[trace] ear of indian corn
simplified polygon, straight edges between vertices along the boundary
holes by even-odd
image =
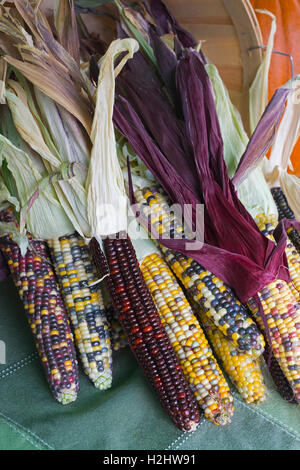
[[[217,425],[224,425],[230,422],[233,411],[233,400],[230,390],[201,328],[186,298],[172,273],[162,258],[158,254],[154,253],[145,257],[141,264],[141,269],[146,284],[152,296],[167,334],[180,362],[181,366],[199,404],[202,408],[206,417]]]
[[[28,322],[35,340],[36,346],[42,361],[50,389],[55,399],[63,404],[70,403],[76,399],[79,388],[78,368],[73,341],[73,337],[63,302],[52,267],[46,244],[42,241],[34,240],[28,235],[30,245],[25,255],[21,255],[19,246],[13,241],[11,235],[0,238],[0,248],[7,261],[12,277],[24,306]],[[12,211],[0,213],[0,220],[6,222],[14,221]]]
[[[294,246],[288,237],[286,252],[292,282],[288,285],[283,281],[275,281],[267,286],[258,293],[261,303],[263,311],[263,319],[255,299],[250,299],[248,303],[249,307],[265,334],[266,338],[270,337],[271,341],[271,345],[269,345],[265,354],[266,361],[269,362],[269,351],[271,346],[274,357],[271,359],[270,370],[282,396],[289,401],[294,401],[299,402],[300,398],[300,326],[299,287],[300,261]],[[276,222],[272,216],[267,217],[262,214],[257,217],[258,225],[265,235],[273,239],[272,234],[274,230]],[[281,378],[277,368],[278,363],[285,379]],[[286,385],[286,380],[291,390],[291,392]]]
[[[285,218],[288,219],[295,220],[295,216],[293,211],[289,206],[285,195],[280,187],[271,189],[271,191],[277,207],[279,216],[279,221]],[[287,231],[288,235],[298,252],[300,253],[300,234],[297,229],[290,227]]]
[[[185,431],[190,431],[196,428],[200,420],[198,408],[192,392],[184,376],[183,372],[160,319],[150,294],[146,286],[137,260],[135,251],[128,236],[122,239],[114,238],[107,238],[103,240],[105,257],[97,241],[93,239],[90,244],[100,277],[105,276],[106,284],[115,309],[118,313],[120,320],[128,339],[131,348],[147,378],[157,394],[161,403],[166,409],[176,426]]]
[[[270,373],[280,395],[287,401],[291,403],[297,403],[294,397],[294,393],[291,387],[272,352],[267,342],[266,341],[264,356],[266,363],[268,364]],[[300,256],[290,239],[288,237],[286,248],[286,254],[288,262],[290,274],[292,279],[292,283],[288,284],[298,303],[300,299]],[[268,215],[261,213],[256,216],[256,223],[263,234],[273,240],[273,233],[278,222],[276,215]]]
[[[265,320],[264,322],[258,306],[254,299],[250,299],[248,303],[250,309],[261,328],[271,340],[272,351],[291,387],[298,402],[300,401],[300,308],[287,283],[281,280],[276,280],[263,288],[258,294],[262,307]],[[265,327],[265,322],[267,323],[267,330]]]
[[[94,285],[98,278],[96,268],[93,263],[92,257],[83,239],[77,233],[55,239],[48,240],[52,260],[65,304],[74,331],[75,343],[79,352],[84,371],[98,389],[103,390],[110,388],[112,381],[112,354],[109,330],[102,294],[98,284]]]
[[[199,317],[217,358],[220,360],[223,368],[239,393],[248,404],[258,404],[264,401],[266,396],[266,389],[262,373],[260,368],[259,359],[255,359],[251,356],[240,352],[233,346],[213,323],[206,314],[202,312],[198,308],[198,313]]]
[[[264,345],[264,339],[245,308],[236,298],[231,289],[218,278],[196,262],[180,253],[168,249],[161,245],[160,247],[168,264],[176,276],[184,286],[189,298],[193,299],[207,314],[222,333],[242,352],[258,357],[263,353]],[[135,192],[136,199],[145,217],[150,217],[151,226],[162,236],[174,236],[175,232],[182,236],[184,229],[182,225],[175,216],[170,214],[170,207],[167,200],[157,188],[145,188]]]

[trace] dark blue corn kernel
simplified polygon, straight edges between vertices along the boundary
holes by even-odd
[[[220,300],[219,301],[223,299],[223,297],[222,293],[219,293],[215,295],[216,299]]]

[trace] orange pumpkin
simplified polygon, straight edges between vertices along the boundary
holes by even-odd
[[[266,9],[275,14],[277,21],[277,29],[274,46],[275,50],[287,52],[293,56],[295,65],[295,74],[300,74],[300,50],[299,46],[300,22],[300,0],[250,0],[254,9]],[[270,74],[269,87],[270,99],[276,88],[281,86],[289,80],[291,76],[290,62],[287,58],[274,54],[272,58]],[[265,15],[257,13],[257,17],[259,21],[265,43],[266,45],[270,29],[270,25],[271,19]],[[292,160],[296,174],[300,177],[300,139],[295,148],[292,156]]]

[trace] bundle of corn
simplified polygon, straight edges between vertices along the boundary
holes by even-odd
[[[204,411],[204,415],[216,425],[224,425],[231,421],[233,411],[232,398],[229,388],[202,330],[185,296],[175,278],[166,264],[157,252],[145,256],[141,263],[141,270],[147,286],[151,293],[165,329],[182,367],[185,375],[199,404]]]
[[[96,285],[97,279],[97,273],[87,246],[82,238],[75,233],[74,234],[47,241],[63,297],[73,328],[77,347],[79,351],[84,370],[96,387],[102,390],[110,388],[112,380],[112,359],[109,329],[106,310],[104,306],[103,298],[100,288]]]
[[[284,307],[273,295],[271,311],[263,302],[264,322],[253,298],[249,304],[251,309],[265,334],[267,341],[271,340],[272,348],[267,344],[264,356],[266,361],[269,365],[271,374],[280,394],[289,402],[296,393],[296,386],[291,379],[291,374],[286,367],[278,352],[278,342],[281,354],[292,357],[291,368],[295,367],[295,371],[299,366],[299,348],[295,339],[292,348],[288,345],[289,335],[297,337],[296,325],[299,320],[300,259],[291,240],[288,238],[285,250],[291,281],[287,285],[281,281],[277,284],[282,286],[281,294],[286,295]],[[248,144],[249,140],[235,109],[232,104],[216,68],[209,64],[206,68],[213,86],[215,101],[221,128],[224,144],[224,156],[230,176],[233,176],[239,164],[241,158]],[[264,235],[274,242],[273,233],[278,223],[278,212],[271,193],[263,174],[261,167],[255,167],[237,188],[240,199],[254,219],[258,227]],[[282,323],[282,331],[276,330],[274,322]],[[269,291],[274,294],[278,293],[277,289]],[[293,372],[297,383],[297,373]],[[292,324],[289,317],[292,316]],[[270,294],[265,291],[266,296]],[[295,308],[294,313],[292,304]]]
[[[232,291],[219,279],[207,271],[196,262],[175,251],[166,248],[160,245],[166,261],[174,273],[184,286],[194,310],[199,317],[215,353],[234,385],[247,403],[259,403],[265,399],[265,387],[258,360],[258,350],[256,349],[254,354],[248,354],[234,347],[234,342],[237,338],[233,332],[239,332],[248,343],[258,338],[262,346],[259,353],[263,353],[264,340],[246,310],[235,297]],[[136,190],[135,196],[141,210],[152,228],[161,235],[177,232],[180,236],[184,236],[184,229],[176,215],[171,213],[167,198],[155,187]],[[223,335],[223,313],[230,327],[226,330],[227,335]],[[172,278],[168,268],[163,265],[163,272]],[[151,280],[150,290],[155,288],[155,283]],[[238,345],[243,345],[240,338]],[[221,312],[222,308],[228,312]]]
[[[230,176],[234,175],[240,160],[247,146],[249,140],[236,110],[231,103],[229,95],[223,83],[216,67],[210,64],[205,67],[210,77],[213,87],[216,107],[220,123],[224,145],[224,156]],[[278,223],[278,215],[281,220],[281,213],[275,203],[261,168],[257,166],[238,187],[238,193],[240,199],[254,219],[262,233],[274,242],[273,233]],[[294,284],[290,283],[289,285],[298,302],[299,301],[300,275],[300,257],[296,256],[292,242],[289,238],[287,241],[286,253],[291,277]],[[296,229],[287,229],[289,234]]]
[[[195,429],[200,419],[196,401],[185,379],[179,363],[163,328],[149,292],[146,287],[139,269],[134,250],[128,237],[123,239],[117,235],[127,230],[127,218],[126,195],[121,171],[118,166],[112,116],[114,97],[114,78],[139,47],[135,40],[115,40],[101,59],[99,77],[91,84],[81,73],[78,54],[79,48],[73,2],[61,1],[55,16],[56,33],[54,37],[47,20],[33,2],[24,3],[17,0],[15,4],[19,15],[25,19],[26,35],[23,28],[19,28],[17,36],[11,17],[4,8],[0,29],[4,34],[14,38],[15,54],[23,60],[5,54],[5,60],[14,66],[17,74],[21,73],[33,84],[34,98],[29,100],[29,109],[42,129],[38,137],[43,146],[37,146],[37,140],[29,139],[18,119],[19,113],[13,115],[19,131],[26,142],[40,154],[48,173],[44,186],[51,184],[55,189],[59,201],[79,234],[92,240],[91,245],[94,255],[94,260],[101,277],[105,276],[114,308],[117,312],[130,344],[147,377],[173,421],[179,428],[187,431]],[[75,142],[67,138],[67,144],[63,146],[60,131],[64,132],[65,125],[76,135]],[[32,195],[29,213],[33,210],[42,193],[38,188]],[[108,264],[99,244],[102,238]],[[55,36],[61,39],[66,49],[57,44]],[[115,69],[116,57],[124,55]],[[37,113],[34,104],[37,100],[41,116]],[[22,94],[23,102],[31,87]],[[39,80],[40,74],[46,77],[46,81]],[[73,143],[76,151],[73,156]]]
[[[58,287],[46,244],[42,241],[33,239],[28,235],[28,247],[23,255],[20,248],[13,238],[12,234],[0,237],[0,248],[8,264],[10,272],[23,304],[32,333],[34,337],[37,349],[42,361],[51,392],[56,400],[63,404],[68,404],[76,399],[79,388],[78,368],[72,335],[69,322]],[[12,210],[5,210],[0,213],[0,221],[5,223],[7,228],[12,227],[16,224]]]
[[[219,312],[222,310],[222,285],[221,281],[209,273],[194,260],[186,258],[183,254],[162,247],[163,252],[169,265],[186,288],[187,292],[191,298],[201,306],[208,318],[212,317],[206,310],[213,307],[213,311],[216,307],[216,301],[220,307]],[[161,193],[157,194],[157,190],[148,188],[136,191],[135,195],[145,216],[153,215],[150,221],[156,231],[163,235],[168,233],[177,231],[179,234],[183,234],[183,228],[173,216],[172,221],[168,216],[171,210],[166,211],[167,202]],[[292,375],[287,368],[274,343],[272,343],[272,349],[275,357],[272,361],[270,370],[278,387],[281,387],[280,391],[284,397],[291,395],[291,391],[287,392],[288,388],[286,384],[286,380],[279,374],[276,359],[280,365],[293,390],[297,400],[299,400],[299,394],[297,397],[297,378],[294,382],[292,376],[297,376],[298,348],[297,340],[287,344],[287,340],[285,331],[281,331],[281,337],[290,351],[291,356],[289,368],[294,371]],[[299,321],[299,307],[295,299],[290,293],[289,298],[281,296],[286,307],[282,313],[284,322],[283,328],[290,323],[289,334],[297,338],[295,327]],[[252,319],[248,324],[241,322],[241,317],[236,315],[236,326],[232,325],[230,331],[234,331],[237,326],[245,336],[251,338],[253,331],[253,323]],[[234,298],[232,293],[227,287],[227,291],[223,301],[227,308],[230,307],[230,302]],[[257,321],[259,320],[256,309],[254,307],[253,301],[250,301],[249,306]],[[274,304],[281,313],[282,309],[279,299]],[[266,305],[262,302],[265,314],[268,317],[269,312]],[[260,319],[259,326],[264,330],[265,326]],[[285,295],[290,291],[287,285],[285,289]],[[291,309],[291,302],[294,303],[295,309]],[[278,338],[278,333],[273,331],[274,335]],[[269,327],[273,327],[271,319]],[[151,205],[153,206],[153,210],[149,211]],[[219,321],[222,327],[222,317]],[[209,300],[215,303],[210,305]],[[286,347],[283,356],[287,353]],[[209,288],[213,286],[214,292]],[[276,301],[276,296],[271,299]],[[299,294],[296,290],[294,294]],[[238,301],[236,305],[241,305]],[[281,317],[277,323],[281,322]],[[290,324],[292,320],[293,325]],[[267,355],[264,356],[268,359]]]
[[[163,187],[172,202],[180,204],[183,214],[186,204],[193,208],[187,216],[186,222],[192,227],[196,225],[196,206],[204,202],[205,210],[204,244],[201,250],[193,250],[190,243],[187,249],[185,241],[160,239],[162,244],[192,258],[232,286],[240,299],[246,304],[254,295],[259,308],[260,322],[271,346],[278,341],[288,357],[295,377],[290,383],[297,397],[297,382],[300,371],[298,336],[297,325],[300,319],[300,308],[288,285],[291,281],[284,252],[284,234],[279,234],[281,243],[276,244],[261,234],[253,219],[238,198],[234,185],[239,186],[272,143],[274,133],[269,130],[276,128],[282,115],[289,90],[278,90],[267,108],[247,147],[231,182],[224,162],[222,137],[211,84],[203,58],[197,51],[181,49],[179,37],[174,43],[166,43],[158,37],[162,31],[167,34],[172,17],[161,10],[165,16],[154,33],[152,27],[147,28],[147,18],[137,26],[144,37],[150,34],[154,49],[149,46],[155,58],[150,65],[140,55],[136,56],[121,76],[119,93],[115,105],[114,120],[117,128],[127,139],[136,153]],[[285,330],[275,331],[265,319],[277,314],[281,316],[280,320],[289,332],[290,321],[296,324],[291,327],[291,334],[297,336],[290,351],[285,350],[286,336]],[[271,313],[268,307],[262,300],[262,296],[266,296],[266,290],[277,294],[273,297],[274,309]],[[128,26],[128,15],[123,11],[122,19],[127,34],[139,35]],[[275,354],[285,374],[287,370],[275,347]],[[230,223],[230,238],[222,228]],[[169,91],[169,99],[173,100],[173,107],[169,104],[164,85]],[[157,131],[157,115],[161,126]],[[159,0],[153,0],[152,4],[163,3]],[[156,15],[153,22],[160,21]],[[157,66],[160,70],[160,77],[157,73]],[[286,374],[289,381],[292,374]],[[235,115],[236,123],[241,122]],[[252,311],[254,302],[250,301]],[[243,236],[247,232],[250,237]]]

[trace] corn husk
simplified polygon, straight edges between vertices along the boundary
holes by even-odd
[[[269,71],[274,45],[274,40],[277,27],[276,22],[276,18],[270,11],[257,9],[255,12],[267,15],[272,19],[271,29],[266,50],[263,57],[262,62],[259,68],[249,91],[250,97],[250,131],[253,133],[268,103],[268,79]]]
[[[5,8],[5,3],[0,10],[0,30],[6,37],[6,41],[2,41],[2,47],[6,54],[4,58],[7,62],[15,67],[29,80],[43,92],[65,108],[79,120],[88,133],[91,129],[93,108],[90,98],[90,93],[85,81],[82,76],[78,64],[74,58],[54,37],[46,18],[40,8],[36,8],[35,2],[15,0],[14,5],[22,21],[16,21],[16,15],[13,8],[11,16],[9,9]],[[24,26],[30,28],[31,34],[27,33]]]
[[[15,81],[8,80],[6,95],[8,105],[11,111],[15,126],[20,136],[35,153],[40,156],[44,165],[44,173],[36,182],[36,187],[30,186],[32,193],[28,195],[27,204],[43,179],[48,175],[57,175],[57,178],[50,179],[49,184],[54,186],[50,189],[56,196],[56,200],[61,206],[70,222],[68,224],[68,229],[66,233],[66,224],[59,227],[59,237],[76,230],[83,236],[90,233],[86,213],[86,192],[84,186],[87,173],[86,165],[76,165],[76,177],[63,171],[65,163],[71,164],[76,163],[77,152],[68,149],[69,143],[72,139],[72,135],[66,135],[65,126],[57,113],[50,122],[52,131],[61,136],[56,140],[61,142],[58,150],[46,126],[47,121],[39,116],[37,110],[33,106],[34,95],[30,95],[30,88]],[[47,114],[53,116],[55,109],[55,103],[45,95],[36,90],[40,109],[47,109]],[[55,219],[49,219],[48,223],[53,224],[52,228],[48,225],[45,234],[55,233],[57,226]],[[33,226],[30,230],[34,237],[40,238],[56,238],[52,236],[41,236],[41,230],[32,232]],[[30,213],[40,197],[39,193],[28,213]],[[13,175],[18,179],[18,171],[11,169]],[[69,161],[66,157],[67,151],[72,157]],[[78,144],[72,142],[72,149]]]
[[[58,34],[59,42],[65,49],[74,58],[78,65],[80,64],[79,49],[80,51],[79,37],[78,37],[76,17],[74,10],[71,6],[71,2],[68,0],[60,0],[55,2],[54,9],[54,19],[56,30]]]
[[[32,151],[41,158],[58,201],[74,229],[87,239],[115,233],[127,229],[127,202],[122,173],[117,159],[115,138],[112,118],[114,99],[114,78],[139,47],[134,38],[114,41],[100,62],[100,72],[94,99],[78,64],[75,45],[77,35],[70,23],[74,22],[74,6],[63,1],[55,12],[55,21],[59,37],[65,47],[56,41],[47,22],[42,13],[29,2],[25,5],[18,1],[15,6],[32,34],[27,33],[21,23],[15,21],[6,10],[1,9],[0,20],[0,30],[17,43],[17,51],[13,56],[8,54],[4,56],[5,60],[16,68],[17,80],[8,80],[5,95],[19,135]],[[47,186],[47,179],[42,177],[37,183],[34,191],[27,201],[30,211]],[[115,69],[114,63],[118,56],[127,51]],[[41,74],[45,74],[48,78],[41,82]],[[18,52],[22,60],[16,58]],[[15,170],[16,178],[20,177]],[[67,12],[67,19],[63,12]]]
[[[87,181],[88,195],[88,216],[93,236],[99,237],[117,233],[123,231],[127,231],[128,222],[127,215],[127,199],[122,172],[118,161],[114,128],[112,119],[113,115],[115,78],[126,63],[138,49],[138,43],[133,39],[129,38],[112,42],[101,63],[95,100],[96,104],[91,136],[91,140],[93,145]],[[116,68],[114,68],[115,59],[123,52],[127,53],[122,59]]]
[[[29,210],[28,202],[47,173],[42,174],[30,155],[16,147],[4,136],[0,134],[0,143],[1,147],[0,160],[0,164],[5,159],[8,167],[14,177],[18,193],[18,199],[20,203],[20,233],[25,235],[26,231],[25,225],[30,233],[36,238],[41,239],[54,238],[70,232],[72,230],[72,226],[61,207],[56,197],[53,187],[47,185],[40,193],[35,202]]]

